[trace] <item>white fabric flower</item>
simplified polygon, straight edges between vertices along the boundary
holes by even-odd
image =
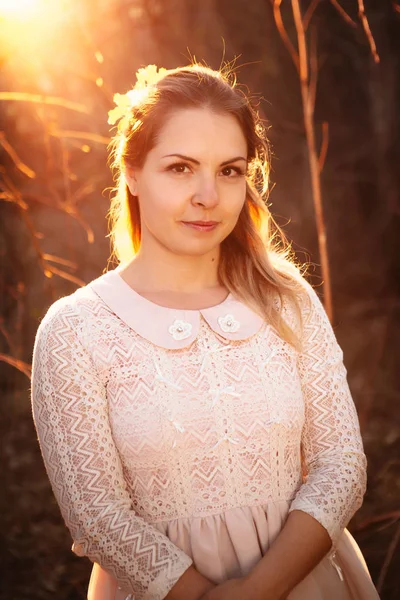
[[[232,333],[237,332],[240,327],[240,322],[236,320],[232,314],[228,314],[224,317],[219,317],[218,320],[219,325],[224,332],[230,332]]]
[[[192,324],[181,320],[175,320],[173,324],[168,329],[169,332],[175,340],[180,340],[185,339],[191,335],[192,329]]]

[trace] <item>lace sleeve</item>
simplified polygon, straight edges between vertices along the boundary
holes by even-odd
[[[114,444],[108,418],[105,388],[96,372],[90,355],[82,342],[82,319],[77,308],[66,303],[64,298],[53,304],[37,330],[33,354],[31,394],[33,417],[46,470],[63,517],[74,541],[72,549],[78,556],[86,556],[111,573],[123,589],[134,594],[136,600],[162,600],[186,569],[192,564],[192,560],[163,534],[134,513],[126,486],[118,453]]]
[[[343,362],[343,354],[323,306],[316,293],[308,283],[305,283],[309,301],[303,313],[303,347],[298,363],[305,404],[305,421],[302,433],[302,446],[306,476],[291,505],[289,512],[296,509],[301,510],[311,515],[325,527],[331,537],[333,550],[341,533],[362,503],[366,487],[366,471],[367,463],[363,448],[357,413],[347,382],[347,372]]]

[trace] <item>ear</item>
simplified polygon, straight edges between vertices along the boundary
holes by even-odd
[[[138,194],[137,171],[137,170],[130,166],[125,166],[125,170],[124,173],[126,182],[130,192],[133,196],[137,196]]]

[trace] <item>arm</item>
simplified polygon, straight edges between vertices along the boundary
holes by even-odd
[[[309,284],[305,283],[309,301],[304,310],[303,349],[299,356],[298,365],[305,405],[305,421],[302,433],[302,449],[307,476],[291,505],[289,511],[300,510],[315,518],[327,531],[331,539],[333,553],[342,532],[362,503],[366,488],[366,473],[367,461],[364,453],[357,412],[348,386],[346,369],[343,363],[343,354],[323,306],[316,293]]]
[[[302,385],[305,408],[305,418],[301,442],[307,475],[291,504],[285,525],[262,559],[239,586],[243,597],[250,597],[255,600],[283,600],[291,590],[306,577],[329,551],[333,552],[343,530],[361,504],[366,486],[366,459],[363,449],[357,414],[348,386],[342,353],[323,306],[311,286],[304,283],[309,301],[303,307],[303,347],[298,359],[298,367]],[[231,592],[224,595],[224,584],[204,597],[208,600],[220,600],[234,597]]]
[[[331,545],[331,540],[324,527],[319,524],[314,518],[301,511],[294,510],[289,515],[283,528],[266,553],[248,575],[241,580],[231,580],[206,593],[203,600],[241,600],[249,598],[253,600],[285,600],[288,594],[316,566],[328,551]]]
[[[80,556],[85,555],[111,573],[123,589],[134,594],[136,599],[162,600],[192,563],[191,559],[164,535],[134,513],[126,486],[118,453],[114,444],[108,418],[106,392],[84,343],[83,321],[76,306],[65,297],[53,305],[43,320],[36,335],[32,367],[32,402],[33,416],[46,469],[64,520],[73,538],[73,551]]]
[[[202,575],[191,565],[184,573],[173,587],[165,598],[165,600],[199,600],[203,599],[205,593],[212,589],[216,589],[216,585]]]

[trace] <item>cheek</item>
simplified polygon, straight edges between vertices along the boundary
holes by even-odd
[[[185,203],[184,199],[175,186],[168,185],[168,182],[162,181],[157,182],[153,177],[154,183],[141,189],[139,197],[140,209],[143,221],[150,229],[160,231],[168,227],[168,221],[175,221],[184,211]]]
[[[228,185],[226,183],[220,195],[221,205],[227,217],[229,215],[233,218],[237,218],[239,215],[244,205],[246,198],[246,181]]]

